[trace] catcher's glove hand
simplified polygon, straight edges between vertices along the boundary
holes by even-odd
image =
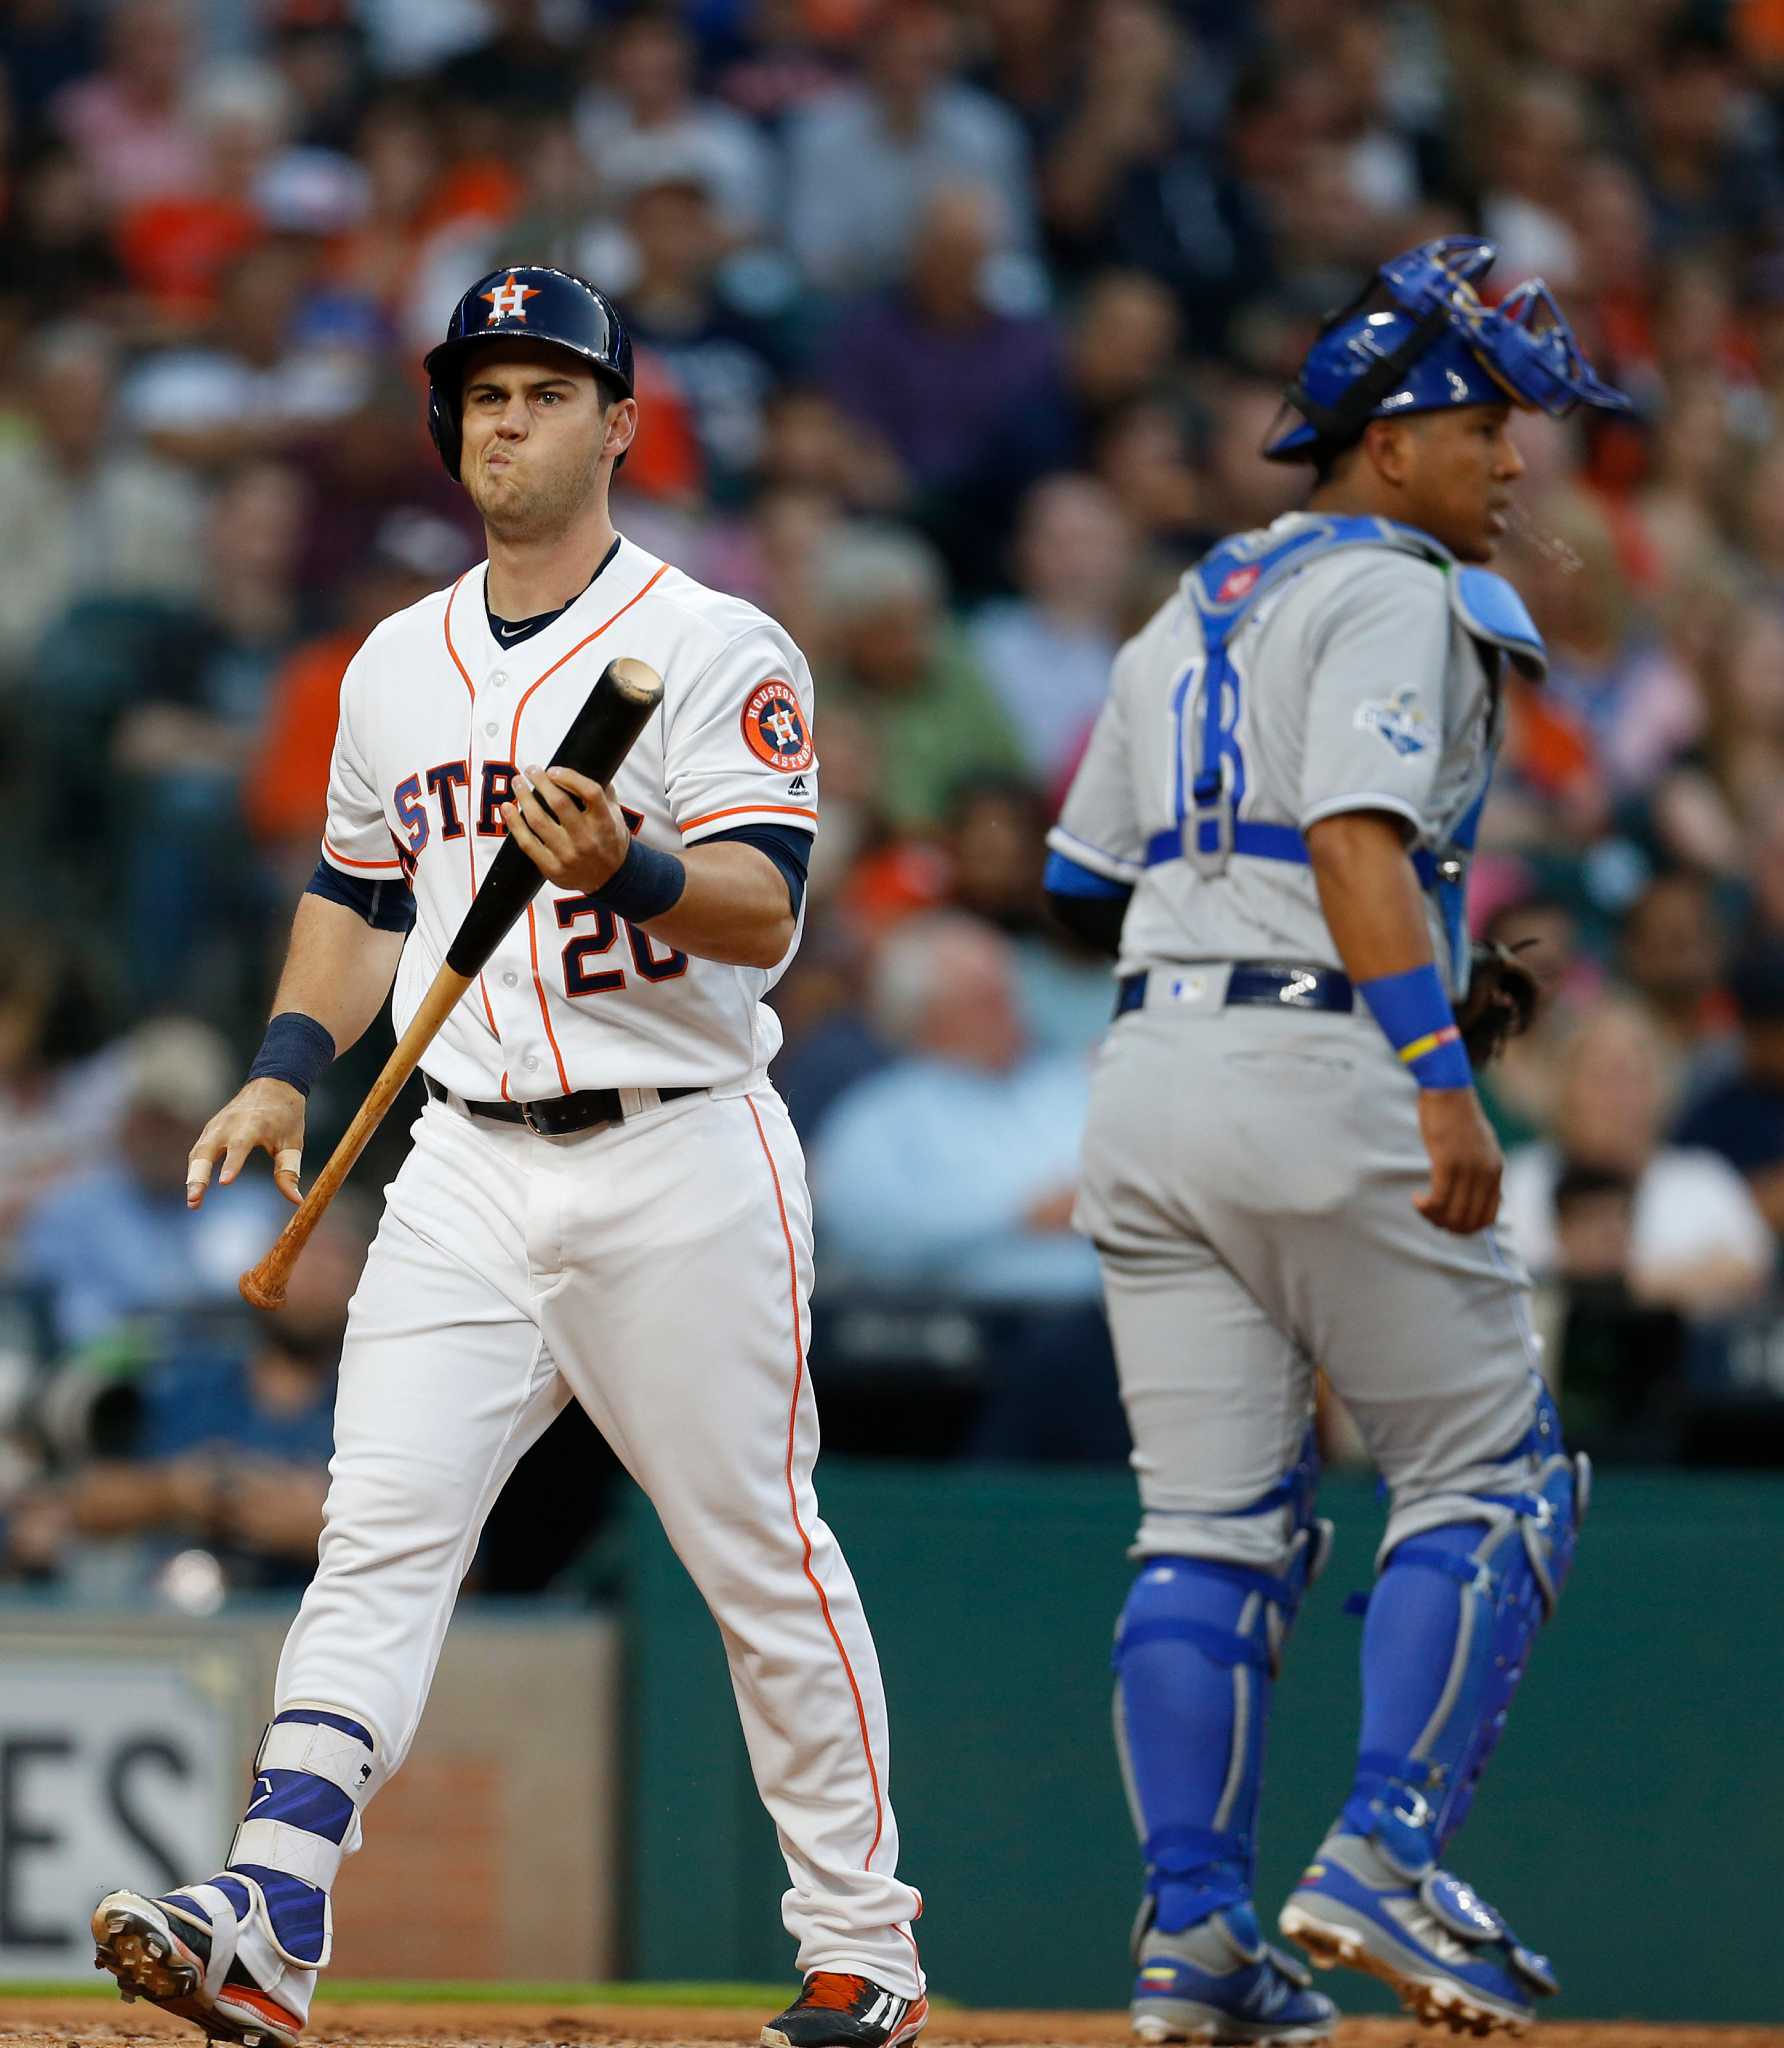
[[[1495,942],[1478,941],[1473,945],[1469,990],[1457,1015],[1457,1024],[1471,1064],[1477,1071],[1494,1060],[1509,1039],[1528,1031],[1533,1020],[1539,995],[1538,979],[1512,949]]]

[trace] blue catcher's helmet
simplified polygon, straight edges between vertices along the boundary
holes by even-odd
[[[613,301],[587,280],[554,267],[521,265],[500,267],[470,287],[453,311],[445,340],[427,354],[424,365],[429,378],[429,430],[449,474],[458,481],[462,451],[462,396],[465,357],[481,343],[517,338],[545,342],[581,357],[610,388],[626,398],[633,394],[633,353],[630,338]]]
[[[1494,243],[1457,234],[1432,240],[1383,264],[1357,300],[1327,321],[1283,402],[1302,417],[1267,443],[1262,454],[1273,461],[1317,460],[1353,444],[1371,418],[1505,401],[1560,417],[1580,405],[1624,411],[1631,401],[1595,375],[1547,286],[1537,279],[1518,285],[1497,307],[1485,304],[1474,285],[1497,257]]]

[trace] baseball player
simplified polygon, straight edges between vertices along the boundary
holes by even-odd
[[[1331,1536],[1314,1514],[1313,1373],[1323,1367],[1360,1426],[1392,1497],[1364,1631],[1361,1747],[1349,1798],[1279,1919],[1315,1959],[1384,1977],[1420,2017],[1482,2032],[1520,2028],[1554,1983],[1548,1964],[1439,1860],[1465,1813],[1536,1634],[1565,1580],[1585,1499],[1585,1464],[1563,1452],[1556,1410],[1536,1371],[1522,1275],[1494,1232],[1501,1159],[1475,1093],[1464,1029],[1483,1058],[1531,993],[1526,976],[1495,956],[1471,979],[1463,884],[1502,723],[1505,664],[1541,676],[1542,645],[1516,593],[1487,569],[1521,463],[1507,431],[1511,411],[1625,404],[1593,374],[1544,287],[1522,286],[1494,310],[1475,294],[1492,245],[1454,236],[1397,257],[1318,338],[1288,396],[1292,422],[1263,453],[1314,466],[1308,508],[1216,546],[1116,659],[1109,697],[1050,840],[1049,890],[1064,920],[1119,953],[1117,1018],[1097,1066],[1077,1221],[1099,1247],[1142,1501],[1135,1580],[1115,1636],[1116,1734],[1146,1864],[1131,2019],[1143,2040],[1318,2041],[1336,2016],[1299,1964],[1263,1942],[1250,1895],[1265,1718],[1284,1639]]]
[[[93,1915],[99,1961],[124,1987],[228,2040],[290,2048],[331,1950],[330,1889],[373,1798],[409,1752],[462,1577],[491,1504],[526,1449],[572,1398],[581,1402],[642,1486],[721,1627],[755,1777],[787,1857],[784,1921],[798,1944],[804,1991],[761,2035],[774,2048],[898,2048],[923,2027],[928,2007],[911,1927],[922,1901],[898,1876],[882,1681],[855,1585],[812,1491],[817,1421],[804,1356],[813,1233],[799,1145],[765,1071],[781,1036],[763,997],[794,953],[818,800],[809,669],[783,629],[748,604],[705,588],[614,531],[607,494],[637,427],[630,342],[613,304],[582,278],[517,264],[473,285],[427,363],[433,436],[485,519],[488,562],[375,629],[344,677],[321,861],[300,903],[273,1019],[246,1086],[206,1127],[190,1156],[190,1205],[264,1149],[295,1200],[308,1086],[367,1027],[392,986],[400,1031],[427,987],[505,833],[518,839],[547,881],[423,1059],[427,1098],[355,1297],[340,1370],[333,1463],[318,1568],[284,1648],[252,1796],[221,1873],[157,1899],[118,1890]],[[663,675],[664,702],[609,787],[545,764],[607,660],[623,651]]]

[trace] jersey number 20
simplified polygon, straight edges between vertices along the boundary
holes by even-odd
[[[591,970],[587,963],[612,950],[621,931],[625,933],[637,974],[650,984],[674,979],[687,971],[688,955],[677,950],[658,951],[650,935],[623,921],[589,894],[558,899],[554,907],[559,928],[569,931],[579,920],[593,920],[593,929],[565,944],[562,954],[564,986],[569,997],[580,997],[615,992],[626,987],[626,972],[622,969]]]

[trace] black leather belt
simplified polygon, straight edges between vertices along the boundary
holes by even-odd
[[[1238,962],[1231,967],[1224,998],[1225,1005],[1262,1005],[1272,1007],[1347,1013],[1355,1007],[1351,979],[1338,969],[1262,962]],[[1144,1005],[1150,973],[1142,972],[1121,978],[1114,1013],[1116,1019]],[[1157,969],[1150,972],[1168,973],[1173,970]]]
[[[450,1097],[450,1092],[430,1076],[422,1076],[427,1092],[435,1100],[457,1099],[470,1114],[503,1123],[522,1125],[540,1135],[569,1135],[623,1120],[622,1091],[615,1089],[593,1089],[522,1104],[503,1100],[473,1100]],[[705,1090],[697,1086],[658,1089],[659,1100],[664,1103]]]

